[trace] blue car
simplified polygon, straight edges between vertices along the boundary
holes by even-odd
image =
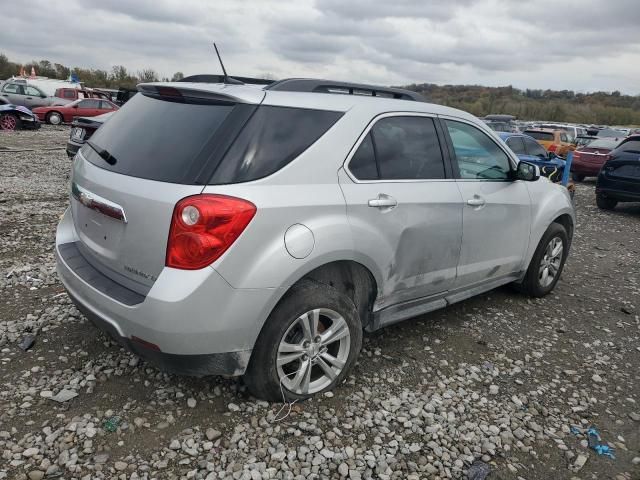
[[[559,182],[561,181],[565,165],[565,161],[557,156],[552,152],[547,152],[536,140],[529,136],[524,134],[503,132],[497,132],[499,136],[518,157],[520,160],[529,162],[539,166],[542,175],[547,177],[554,182]]]

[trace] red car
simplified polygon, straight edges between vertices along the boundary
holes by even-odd
[[[602,138],[593,141],[585,146],[574,151],[571,166],[572,177],[574,181],[581,181],[588,176],[598,176],[600,170],[609,157],[609,153],[619,144],[621,139],[615,138]]]
[[[91,117],[100,115],[117,110],[119,107],[110,101],[102,99],[80,99],[73,102],[60,106],[38,107],[33,109],[33,113],[36,114],[40,121],[49,123],[54,125],[58,125],[64,122],[68,123],[72,122],[74,117]]]

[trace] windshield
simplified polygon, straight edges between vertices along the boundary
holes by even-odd
[[[591,142],[587,147],[591,148],[614,149],[617,145],[619,143],[617,140],[609,139],[599,139]]]

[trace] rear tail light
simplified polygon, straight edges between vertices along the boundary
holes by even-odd
[[[581,152],[575,151],[574,150],[573,156],[573,160],[579,160],[581,157]]]
[[[551,144],[550,146],[549,144],[548,151],[551,152],[555,152],[557,149],[557,145],[553,144]]]
[[[174,208],[167,247],[166,266],[180,269],[193,270],[202,268],[211,264],[223,254],[236,240],[244,230],[256,213],[256,206],[249,201],[229,196],[210,194],[201,194],[184,198],[178,202]]]

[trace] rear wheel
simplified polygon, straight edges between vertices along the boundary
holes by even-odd
[[[568,235],[564,227],[557,223],[552,223],[542,237],[530,263],[523,282],[520,286],[520,290],[527,294],[536,297],[541,297],[546,295],[552,291],[560,278],[567,257],[569,244]]]
[[[21,122],[18,116],[12,113],[4,113],[0,115],[0,130],[11,131],[16,130],[20,128]]]
[[[319,393],[330,390],[342,382],[357,359],[362,343],[362,327],[356,307],[350,298],[331,286],[305,280],[292,288],[269,316],[257,340],[244,380],[252,394],[256,397],[271,401],[294,400],[307,398]]]
[[[572,173],[572,179],[576,182],[581,182],[585,179],[585,175],[582,174]]]
[[[608,210],[613,210],[616,206],[618,202],[617,200],[611,198],[605,197],[600,194],[596,194],[596,202],[597,206],[601,209]]]
[[[47,116],[46,118],[48,123],[54,125],[59,125],[63,123],[63,119],[62,115],[58,112],[50,112]]]

